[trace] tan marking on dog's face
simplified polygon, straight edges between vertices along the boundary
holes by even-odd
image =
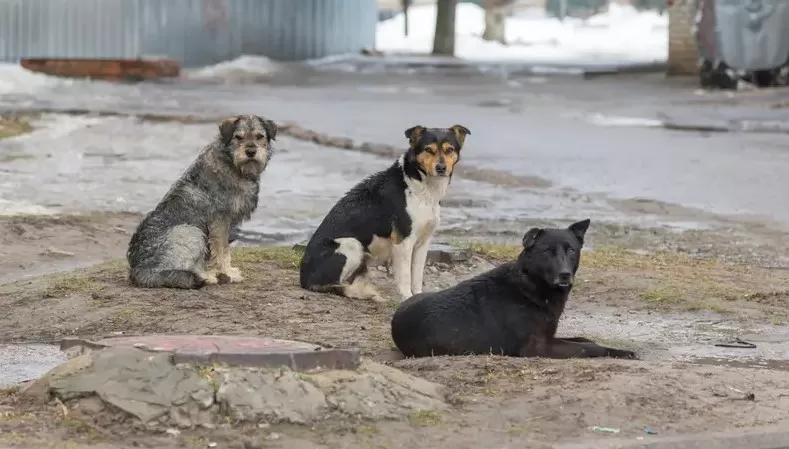
[[[246,116],[239,116],[234,119],[234,123],[231,127],[227,120],[220,126],[222,136],[226,143],[228,149],[231,153],[234,164],[242,173],[250,175],[258,175],[265,169],[270,158],[270,140],[274,139],[269,133],[266,121],[256,116],[250,115]]]
[[[445,165],[447,166],[446,173],[447,176],[452,175],[454,167],[458,160],[458,151],[452,143],[448,142],[442,142],[441,148],[445,161]]]
[[[433,142],[423,146],[419,152],[416,159],[422,170],[430,176],[449,176],[452,174],[459,157],[458,151],[454,142],[446,140]],[[445,165],[445,171],[439,175],[436,167],[440,165]]]
[[[436,176],[437,174],[435,168],[439,160],[438,145],[434,143],[423,147],[417,157],[417,161],[424,172],[431,176]]]

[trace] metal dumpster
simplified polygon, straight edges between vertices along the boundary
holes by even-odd
[[[789,3],[785,0],[717,0],[715,10],[716,27],[718,31],[720,57],[731,67],[746,70],[766,70],[773,69],[785,63],[789,57]]]
[[[709,87],[734,88],[741,81],[746,81],[759,86],[782,85],[789,84],[789,0],[699,0],[695,31],[701,59],[700,70],[700,78],[702,85]]]

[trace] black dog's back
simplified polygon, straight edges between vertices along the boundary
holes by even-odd
[[[517,356],[520,350],[518,343],[523,334],[530,331],[522,326],[508,326],[507,323],[523,323],[533,319],[545,319],[529,309],[528,305],[517,302],[518,295],[517,286],[512,284],[510,279],[514,264],[508,263],[442,291],[418,294],[403,302],[392,318],[392,338],[403,355],[416,357],[491,353],[501,355]]]

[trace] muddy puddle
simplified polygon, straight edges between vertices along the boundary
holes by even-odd
[[[720,366],[734,368],[759,368],[784,371],[789,371],[789,361],[783,360],[772,360],[760,358],[738,359],[711,357],[702,357],[690,360],[692,363],[704,365]]]
[[[575,304],[570,306],[559,327],[559,334],[566,336],[582,335],[615,347],[635,349],[645,361],[666,360],[687,363],[722,366],[789,370],[789,335],[784,326],[750,323],[741,325],[734,321],[721,321],[719,314],[708,311],[698,311],[691,313],[654,313],[630,310],[600,305]]]
[[[1,344],[0,349],[0,365],[2,369],[0,373],[0,387],[12,385],[39,377],[54,367],[66,361],[67,357],[56,345],[38,344]]]

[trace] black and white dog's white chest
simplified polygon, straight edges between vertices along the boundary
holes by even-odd
[[[398,243],[388,238],[374,236],[372,241],[368,248],[375,264],[379,264],[391,260],[392,255],[392,244],[404,244],[411,248],[418,246],[430,239],[440,223],[440,199],[444,196],[448,183],[448,178],[434,181],[430,183],[406,178],[406,188],[404,192],[405,200],[405,213],[408,218],[408,225],[398,231],[408,231],[399,237],[402,242]]]
[[[440,221],[440,206],[439,202],[440,198],[436,198],[432,193],[423,188],[417,190],[409,188],[406,192],[406,212],[411,221],[411,238],[414,238],[417,242],[421,242],[430,237],[439,225]]]

